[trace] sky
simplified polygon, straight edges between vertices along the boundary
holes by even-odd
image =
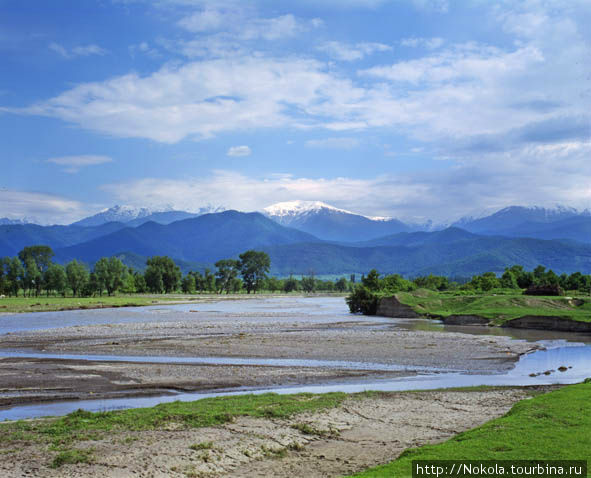
[[[208,205],[253,212],[279,201],[318,200],[365,215],[394,217],[409,221],[447,221],[512,205],[591,207],[591,3],[587,0],[462,1],[442,0],[123,0],[0,0],[0,217],[29,218],[44,224],[67,224],[116,204],[195,211]]]

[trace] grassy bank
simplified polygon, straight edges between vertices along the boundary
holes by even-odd
[[[545,297],[520,295],[497,295],[489,294],[467,295],[456,295],[450,292],[436,292],[424,289],[419,289],[411,292],[400,292],[395,295],[401,303],[411,306],[415,311],[421,314],[438,316],[461,315],[477,315],[491,320],[493,325],[500,325],[509,320],[528,315],[562,317],[577,321],[591,322],[591,298],[587,297],[574,298],[566,297]]]
[[[315,296],[344,297],[345,293],[319,293],[305,294],[301,292],[287,293],[277,293],[264,292],[250,295],[245,293],[237,294],[172,294],[168,295],[150,294],[135,294],[112,296],[103,295],[102,297],[47,297],[43,296],[35,297],[6,297],[0,299],[0,313],[22,313],[73,310],[119,307],[151,306],[155,305],[175,303],[187,303],[203,301],[274,297],[287,296],[300,296],[311,297]]]
[[[517,403],[506,415],[467,432],[461,433],[444,443],[407,450],[396,460],[388,464],[374,468],[352,476],[359,477],[412,477],[412,460],[522,460],[526,459],[539,460],[591,460],[591,382],[567,387]]]
[[[130,295],[93,297],[46,297],[42,296],[36,297],[8,297],[0,299],[0,313],[19,313],[84,309],[90,309],[108,307],[122,307],[154,305],[179,301],[188,301],[200,298],[197,296],[193,297],[182,296],[184,297],[152,295],[134,294]]]
[[[95,413],[80,410],[63,417],[12,422],[0,424],[0,442],[3,448],[18,447],[19,443],[32,442],[48,446],[55,454],[53,466],[59,466],[66,463],[78,463],[88,461],[89,457],[74,447],[77,442],[99,440],[106,435],[113,435],[130,431],[140,431],[172,428],[177,429],[213,426],[233,421],[237,417],[245,416],[275,418],[286,418],[299,413],[331,408],[339,406],[348,395],[341,393],[333,393],[314,395],[306,393],[290,395],[264,394],[221,397],[200,400],[192,402],[177,402],[161,404],[151,408],[147,408]]]

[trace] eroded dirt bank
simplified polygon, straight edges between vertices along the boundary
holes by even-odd
[[[56,477],[81,478],[101,476],[115,478],[142,477],[148,478],[181,477],[292,477],[296,476],[317,477],[341,476],[392,460],[407,448],[445,440],[460,432],[474,427],[507,412],[515,402],[528,396],[524,389],[502,389],[476,392],[443,391],[412,393],[383,393],[363,398],[351,397],[338,408],[313,413],[296,415],[288,419],[239,418],[229,424],[198,429],[169,428],[146,432],[116,432],[74,444],[77,449],[90,450],[91,463],[69,464],[53,470],[48,466],[57,453],[47,446],[31,441],[1,445],[0,476],[52,478]]]

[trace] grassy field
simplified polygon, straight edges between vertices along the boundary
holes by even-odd
[[[443,443],[436,445],[429,445],[405,451],[397,460],[352,476],[365,478],[398,477],[412,477],[412,460],[586,460],[591,465],[591,383],[584,383],[567,387],[517,403],[505,416],[491,421],[475,429],[462,433]],[[588,470],[588,476],[591,476],[591,466]]]
[[[109,297],[105,295],[101,297],[47,297],[43,296],[35,297],[8,297],[0,299],[0,313],[18,313],[44,311],[52,311],[82,309],[89,309],[107,307],[121,307],[154,305],[176,301],[183,301],[198,300],[200,296],[189,297],[187,296],[180,297],[176,296],[152,295],[132,294],[134,295],[122,295]]]
[[[245,293],[233,294],[170,294],[166,295],[160,294],[127,294],[108,297],[105,293],[102,297],[59,297],[52,296],[24,297],[8,297],[0,298],[0,313],[21,313],[102,308],[119,307],[146,306],[171,303],[186,303],[216,300],[229,300],[268,297],[291,296],[319,296],[344,297],[346,293],[330,292],[318,292],[310,294],[305,294],[301,292],[284,293],[263,291],[256,294],[249,295]]]
[[[509,320],[528,315],[565,317],[576,321],[591,322],[591,297],[547,297],[519,295],[496,295],[492,294],[480,295],[457,295],[445,292],[436,292],[424,289],[420,289],[412,292],[400,292],[395,295],[401,303],[411,306],[416,312],[427,315],[445,316],[454,315],[476,315],[490,319],[492,324],[499,325]]]

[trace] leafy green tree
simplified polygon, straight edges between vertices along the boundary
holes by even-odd
[[[379,274],[376,269],[372,269],[367,276],[362,276],[362,285],[370,291],[379,291],[381,287],[380,284]]]
[[[183,293],[187,294],[191,294],[195,293],[196,288],[196,284],[195,277],[193,274],[187,274],[182,280],[181,288],[182,288]]]
[[[266,283],[266,289],[272,292],[274,292],[282,290],[282,281],[277,278],[273,276],[269,277]]]
[[[66,264],[66,273],[68,286],[72,289],[73,296],[79,295],[82,291],[89,279],[89,274],[88,270],[84,264],[79,262],[75,259]]]
[[[181,277],[181,273],[180,268],[176,265],[172,259],[166,256],[153,256],[147,260],[147,267],[145,275],[146,284],[152,292],[160,292],[169,293],[177,290]]]
[[[55,255],[51,247],[43,245],[36,245],[34,246],[29,246],[24,248],[19,252],[18,256],[22,263],[26,264],[29,259],[33,260],[39,272],[42,274],[47,270],[51,263],[51,259]]]
[[[7,277],[8,267],[10,260],[8,257],[2,257],[0,260],[0,295],[3,295],[8,292],[8,284],[9,282]]]
[[[17,257],[13,257],[8,263],[7,272],[7,278],[9,282],[9,291],[10,295],[18,296],[18,292],[22,285],[22,282],[24,278],[25,272],[21,262]]]
[[[148,291],[148,289],[144,275],[136,271],[133,274],[133,278],[134,282],[135,292],[140,293],[144,293]]]
[[[344,292],[346,291],[348,287],[347,280],[343,277],[344,278],[340,278],[335,284],[335,289],[340,292]]]
[[[416,285],[412,282],[403,278],[403,277],[398,274],[391,274],[383,278],[379,283],[381,290],[388,292],[393,293],[401,291],[410,291],[415,289]]]
[[[122,287],[124,277],[126,272],[126,268],[119,258],[113,257],[107,258],[103,257],[94,265],[94,272],[100,285],[100,289],[102,294],[102,288],[106,288],[108,296],[110,296],[120,288]]]
[[[34,260],[30,257],[26,257],[24,265],[24,270],[25,272],[22,283],[25,295],[28,292],[30,297],[34,291],[37,296],[38,294],[38,289],[42,284],[42,276]]]
[[[59,264],[52,263],[45,272],[44,277],[44,281],[47,294],[49,297],[49,292],[52,291],[61,295],[65,296],[67,285],[67,279],[66,272],[63,266]]]
[[[518,289],[519,288],[518,284],[517,279],[513,271],[509,269],[506,269],[501,277],[500,282],[501,287],[506,288],[514,289]]]
[[[266,273],[268,273],[270,268],[270,259],[267,253],[261,251],[249,250],[239,255],[240,261],[240,272],[248,294],[252,291],[255,293],[261,286],[266,277]]]
[[[299,281],[290,275],[290,277],[284,281],[283,290],[283,291],[287,293],[300,290],[299,289]]]
[[[351,313],[361,313],[365,315],[374,315],[376,314],[379,301],[379,297],[365,286],[361,284],[356,286],[351,294],[345,299],[348,305]]]
[[[217,290],[221,293],[225,291],[228,293],[232,290],[232,286],[234,279],[236,279],[240,270],[240,261],[231,259],[223,259],[216,262],[215,265],[217,269],[216,274],[216,280]]]
[[[416,277],[413,281],[416,286],[420,288],[424,288],[432,290],[437,290],[441,291],[449,289],[449,278],[441,276],[436,276],[431,274],[428,276]]]
[[[307,293],[311,293],[315,291],[316,289],[317,282],[314,276],[304,276],[301,280],[301,289]]]
[[[94,272],[90,272],[88,278],[81,291],[81,295],[85,297],[93,297],[98,294],[102,296],[103,288],[104,290],[104,285],[98,278],[97,274]]]

